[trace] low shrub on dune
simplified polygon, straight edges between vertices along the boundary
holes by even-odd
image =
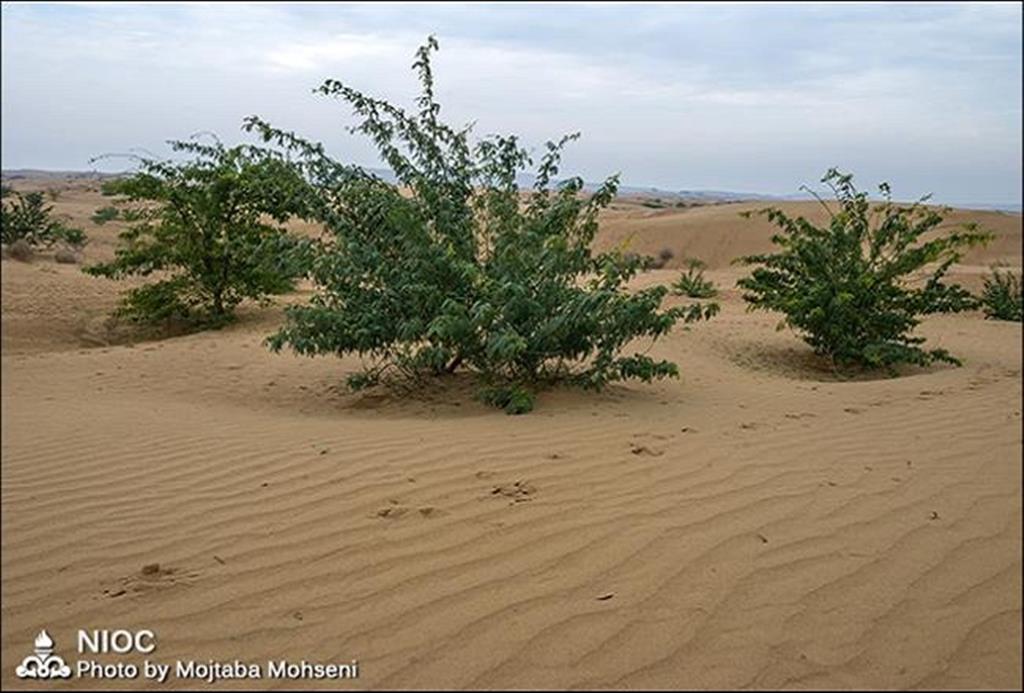
[[[835,194],[835,208],[818,198],[829,214],[829,224],[820,227],[802,217],[793,218],[775,207],[759,211],[782,230],[773,237],[777,252],[741,257],[738,262],[756,266],[751,275],[737,282],[751,308],[784,313],[783,326],[792,326],[817,353],[829,357],[836,366],[881,367],[889,369],[900,363],[924,365],[937,361],[959,364],[959,360],[943,348],[926,349],[923,338],[912,333],[925,315],[975,309],[979,302],[962,286],[946,281],[947,272],[967,248],[986,242],[991,236],[971,223],[952,228],[942,227],[945,211],[925,205],[926,198],[908,206],[892,202],[887,183],[880,186],[884,202],[874,205],[853,185],[852,176],[831,169],[822,180]]]
[[[109,221],[117,219],[120,214],[120,210],[116,207],[109,205],[98,209],[94,212],[90,218],[93,223],[97,225],[102,225]]]
[[[984,278],[983,291],[980,298],[983,310],[987,318],[992,319],[1020,322],[1024,321],[1024,286],[1022,286],[1021,276],[1010,271],[1003,271],[996,266],[990,275]]]
[[[170,142],[173,150],[193,157],[179,162],[137,157],[138,171],[104,184],[104,194],[118,196],[117,216],[131,224],[120,236],[114,260],[84,268],[88,274],[115,279],[133,276],[158,278],[126,293],[117,315],[136,322],[184,321],[199,326],[218,326],[232,319],[236,306],[246,299],[261,301],[290,289],[307,268],[308,243],[287,232],[282,225],[288,218],[305,214],[309,189],[301,175],[279,152],[246,145],[227,148],[218,141],[208,145],[195,140]],[[103,217],[115,218],[109,211]]]
[[[68,226],[53,214],[52,205],[47,205],[42,191],[23,193],[3,185],[0,194],[0,243],[10,250],[16,245],[25,247],[29,249],[46,248],[59,244],[67,248],[78,249],[86,243],[85,233],[80,229]],[[25,251],[16,251],[20,256]]]
[[[705,278],[704,271],[706,264],[697,258],[690,258],[685,262],[687,269],[672,287],[675,294],[693,298],[711,298],[717,295],[718,291],[713,282]]]

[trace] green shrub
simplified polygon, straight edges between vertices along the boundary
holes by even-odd
[[[627,293],[625,285],[645,263],[643,259],[614,252],[595,254],[589,249],[598,227],[597,214],[616,194],[617,178],[609,178],[593,195],[583,195],[583,179],[572,178],[551,189],[563,148],[576,134],[548,144],[538,165],[533,189],[524,200],[516,180],[532,160],[515,137],[493,136],[471,144],[470,128],[454,129],[440,120],[429,56],[438,46],[432,37],[418,52],[414,65],[423,87],[414,114],[330,79],[317,91],[349,102],[361,122],[352,130],[370,137],[398,179],[397,187],[359,168],[332,161],[322,148],[252,116],[245,127],[292,150],[320,191],[317,213],[333,236],[320,249],[311,272],[319,291],[309,305],[288,307],[286,326],[267,340],[274,351],[287,346],[304,355],[357,353],[368,361],[367,369],[348,380],[352,387],[365,387],[388,377],[416,379],[468,369],[476,372],[484,386],[481,398],[514,414],[530,410],[537,387],[558,382],[597,389],[612,381],[633,378],[645,381],[677,375],[677,365],[638,353],[622,353],[635,338],[660,338],[680,319],[688,322],[710,317],[717,307],[688,306],[661,310],[664,286]]]
[[[43,192],[38,191],[22,193],[5,186],[2,192],[2,206],[0,206],[0,240],[4,246],[9,246],[20,240],[33,247],[52,247],[56,242],[78,248],[86,243],[86,236],[82,230],[67,226],[61,221],[52,217],[52,206],[46,204]]]
[[[830,358],[836,366],[889,367],[899,363],[925,365],[934,361],[960,362],[944,349],[922,349],[923,338],[911,335],[923,315],[973,309],[978,302],[960,285],[943,282],[948,271],[966,248],[988,241],[991,235],[979,231],[975,224],[965,224],[956,229],[941,229],[944,211],[926,206],[927,197],[907,207],[892,203],[887,183],[879,187],[885,201],[872,208],[866,194],[854,188],[852,177],[831,169],[822,180],[831,188],[839,205],[836,211],[819,198],[831,217],[827,226],[819,227],[802,217],[792,218],[775,207],[759,212],[783,230],[772,238],[779,252],[739,258],[740,263],[758,265],[751,275],[738,281],[751,308],[782,312],[785,316],[784,324],[796,329],[816,352]]]
[[[117,219],[121,211],[117,207],[111,206],[106,206],[96,210],[91,217],[92,222],[97,225],[102,225],[109,221]]]
[[[675,294],[693,298],[711,298],[719,294],[713,282],[704,278],[704,271],[706,264],[697,258],[691,258],[686,261],[687,269],[673,286],[673,290]]]
[[[83,230],[76,227],[68,227],[61,225],[55,235],[56,241],[64,245],[66,249],[76,250],[80,249],[88,242],[88,238]]]
[[[993,319],[1022,322],[1022,315],[1024,315],[1024,286],[1022,286],[1021,276],[1010,271],[1003,272],[997,267],[993,267],[992,274],[984,278],[984,285],[981,297],[982,308],[987,318]]]
[[[84,268],[89,274],[115,279],[159,273],[157,282],[128,291],[118,314],[133,321],[150,322],[178,318],[204,325],[219,325],[232,319],[234,308],[245,299],[264,301],[270,295],[287,292],[307,269],[310,243],[291,235],[279,226],[293,215],[302,215],[307,205],[309,189],[298,170],[279,153],[247,145],[225,148],[218,140],[213,144],[171,141],[172,150],[192,155],[192,159],[182,162],[138,158],[139,169],[132,175],[104,183],[104,194],[123,196],[123,218],[132,225],[119,235],[120,243],[113,261]]]
[[[485,387],[480,392],[480,399],[487,404],[503,409],[508,414],[517,415],[530,412],[534,407],[534,394],[525,387],[517,385],[499,385],[494,387]]]

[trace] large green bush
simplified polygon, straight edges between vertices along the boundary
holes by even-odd
[[[819,198],[831,217],[828,224],[820,227],[801,217],[793,218],[775,207],[760,211],[782,231],[772,238],[779,251],[740,258],[740,262],[757,266],[749,276],[738,281],[751,308],[784,313],[785,324],[797,330],[816,352],[830,358],[838,366],[891,367],[899,363],[925,365],[933,361],[960,362],[944,349],[923,349],[924,338],[912,334],[923,315],[970,310],[978,303],[964,287],[944,281],[948,271],[965,249],[988,240],[990,236],[969,223],[956,228],[942,228],[943,211],[926,205],[926,198],[909,206],[892,203],[886,183],[879,187],[885,201],[872,206],[866,194],[856,189],[851,177],[831,169],[822,180],[833,190],[838,206],[834,209]]]
[[[711,316],[717,306],[687,306],[661,310],[664,286],[628,293],[624,285],[641,268],[642,260],[617,252],[594,254],[589,247],[598,228],[597,213],[615,197],[618,178],[610,178],[592,194],[584,194],[582,179],[572,178],[555,186],[563,146],[576,135],[547,144],[536,170],[536,182],[528,193],[520,191],[516,178],[532,161],[515,136],[493,136],[471,144],[469,127],[456,130],[442,121],[435,97],[430,58],[437,45],[433,38],[417,52],[415,67],[423,88],[412,113],[330,79],[317,91],[349,102],[360,122],[352,130],[370,137],[399,181],[395,186],[363,170],[331,161],[322,148],[252,117],[246,127],[295,152],[319,192],[317,212],[332,236],[313,263],[312,276],[320,290],[309,305],[289,307],[285,326],[268,340],[275,351],[287,346],[304,355],[357,353],[367,359],[367,369],[348,380],[354,388],[372,384],[389,375],[414,379],[468,368],[481,376],[483,399],[516,414],[531,409],[536,388],[559,381],[597,389],[609,382],[633,377],[645,381],[678,374],[676,365],[638,352],[624,353],[637,337],[655,339],[667,333],[678,320],[693,321]]]
[[[114,260],[84,268],[90,274],[111,278],[157,275],[157,280],[126,292],[119,314],[131,320],[150,322],[175,318],[213,326],[230,320],[237,305],[245,299],[262,300],[291,289],[296,278],[305,272],[309,243],[286,232],[281,225],[292,216],[305,214],[309,189],[300,172],[276,151],[245,145],[228,148],[218,141],[208,145],[194,140],[170,142],[172,150],[192,156],[183,162],[138,158],[139,168],[133,174],[105,183],[104,194],[120,196],[121,217],[132,224],[122,232]]]

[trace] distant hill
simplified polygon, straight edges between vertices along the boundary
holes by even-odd
[[[802,192],[785,195],[706,189],[690,189],[670,190],[654,187],[623,184],[619,188],[620,196],[647,198],[664,201],[669,207],[678,202],[707,203],[762,201],[803,201],[815,199],[810,195]],[[30,178],[47,180],[62,179],[112,178],[121,174],[92,171],[57,171],[34,169],[9,169],[0,172],[3,178],[11,180]],[[967,203],[948,204],[955,208],[1021,213],[1022,203]],[[388,169],[371,167],[366,169],[384,180],[395,182],[395,175]],[[530,188],[534,184],[535,176],[522,174],[516,178],[521,188]],[[599,183],[586,182],[584,190],[593,191],[598,187]]]

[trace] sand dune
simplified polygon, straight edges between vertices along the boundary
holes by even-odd
[[[762,217],[743,218],[739,214],[761,209],[767,206],[777,206],[793,216],[803,216],[816,223],[825,223],[829,215],[818,202],[745,202],[701,206],[681,210],[673,208],[654,210],[636,204],[624,203],[608,214],[602,228],[600,247],[609,247],[625,242],[637,252],[654,255],[666,247],[676,255],[667,267],[683,267],[683,257],[698,257],[714,268],[726,268],[737,256],[771,251],[771,236],[777,229]],[[1017,213],[967,210],[955,210],[946,217],[945,226],[973,221],[994,232],[996,237],[988,246],[971,250],[963,260],[970,265],[984,265],[1003,260],[1019,267],[1021,255],[1021,215]]]
[[[118,286],[42,258],[31,265],[3,261],[2,454],[2,685],[27,688],[12,672],[45,626],[69,658],[79,627],[148,628],[158,633],[158,659],[359,661],[360,678],[340,685],[355,688],[722,688],[1019,688],[1021,684],[1021,327],[971,314],[928,320],[922,333],[965,358],[965,366],[909,371],[902,377],[837,381],[773,315],[747,313],[735,289],[726,288],[720,318],[658,342],[651,353],[678,360],[682,380],[614,387],[600,394],[545,392],[530,416],[507,417],[473,400],[470,384],[458,378],[425,395],[348,394],[339,385],[357,362],[269,354],[260,342],[280,319],[280,308],[250,309],[228,330],[132,344],[105,344],[101,316],[115,303]],[[735,216],[738,204],[656,213],[627,203],[609,215],[603,245],[632,235],[641,250],[699,254],[715,268],[708,275],[727,288],[740,276],[730,257],[766,248],[767,230]],[[1020,265],[1020,215],[970,214],[1003,233],[997,244],[956,270],[972,282],[993,259]],[[67,191],[57,203],[74,216],[92,213],[95,191]],[[95,259],[110,250],[117,223],[97,229],[85,222],[96,239],[86,251]],[[639,283],[670,281],[676,271],[643,274]],[[284,681],[246,681],[244,687],[286,688]],[[59,687],[92,687],[76,679]]]

